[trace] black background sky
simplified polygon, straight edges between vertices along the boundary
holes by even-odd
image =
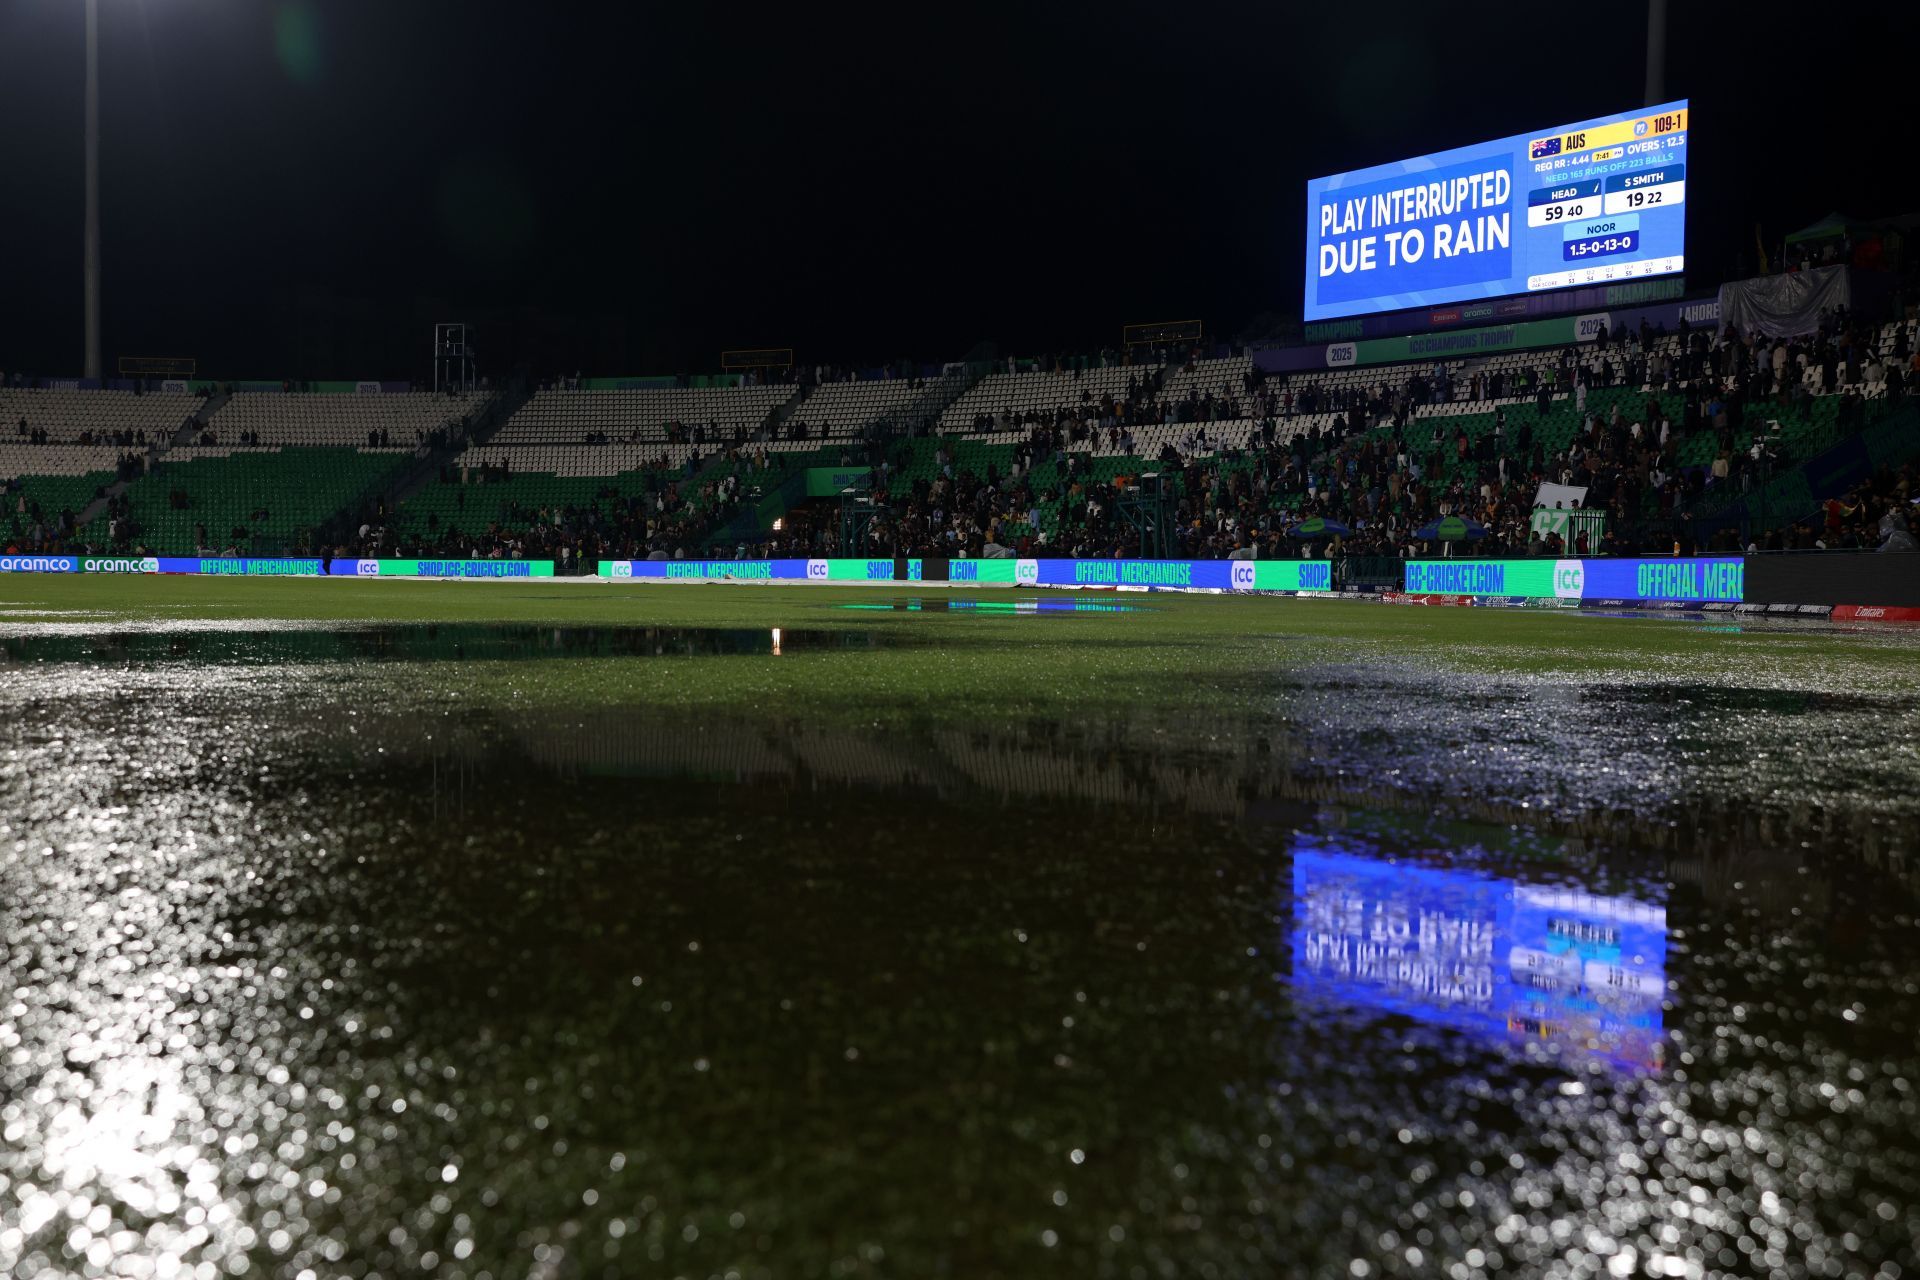
[[[634,373],[713,369],[723,347],[779,344],[820,362],[955,358],[985,339],[1021,353],[1112,344],[1123,322],[1197,317],[1227,336],[1264,314],[1299,312],[1305,179],[1629,108],[1642,103],[1645,18],[1640,4],[1217,4],[832,7],[411,0],[102,0],[104,355],[189,355],[212,377],[423,377],[434,320],[470,319],[492,371]],[[1755,220],[1770,240],[1833,209],[1872,217],[1920,209],[1920,4],[1785,6],[1673,0],[1667,90],[1694,100],[1688,279],[1702,286],[1753,267]],[[83,5],[77,0],[0,0],[0,273],[0,368],[73,375],[81,366]]]

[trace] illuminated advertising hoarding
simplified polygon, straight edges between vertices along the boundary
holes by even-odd
[[[0,555],[0,573],[81,573],[80,557],[65,555]]]
[[[483,579],[505,578],[554,577],[554,563],[549,560],[471,559],[334,559],[328,571],[333,576]]]
[[[1653,1069],[1662,1063],[1667,930],[1665,905],[1625,896],[1603,896],[1571,888],[1526,883],[1460,870],[1428,868],[1329,851],[1296,851],[1294,855],[1295,924],[1292,939],[1292,975],[1297,992],[1348,1006],[1364,1006],[1508,1043],[1543,1043],[1599,1056],[1621,1065]]]
[[[81,559],[81,571],[88,573],[108,573],[153,574],[160,572],[159,561],[157,557],[102,557],[88,556]]]
[[[678,581],[893,581],[895,562],[890,559],[785,559],[731,560],[688,559],[684,560],[600,561],[596,572],[600,578]],[[921,561],[909,561],[910,578],[918,579]]]
[[[1642,280],[1683,271],[1689,104],[1683,100],[1312,180],[1308,183],[1304,318],[1309,321],[1558,289]]]
[[[317,558],[224,557],[113,557],[54,555],[0,556],[0,572],[161,574],[207,576],[359,576],[363,577],[484,578],[553,577],[553,561],[497,560],[335,559],[330,562]]]
[[[958,559],[947,562],[949,582],[1036,587],[1078,587],[1226,591],[1323,591],[1332,589],[1331,561],[1059,559]],[[890,559],[773,559],[761,560],[602,561],[597,572],[603,578],[660,581],[742,581],[895,582],[895,562]],[[921,581],[923,561],[907,560],[908,581]]]
[[[1740,557],[1694,558],[1523,560],[1448,560],[1407,562],[1405,576],[1406,591],[1416,594],[1446,594],[1518,598],[1696,603],[1740,603],[1743,599],[1745,561]]]
[[[167,557],[137,556],[60,556],[0,556],[0,572],[31,572],[263,576],[316,575],[323,571],[318,559]]]
[[[210,576],[317,576],[324,574],[324,562],[316,558],[272,558],[248,557],[191,558],[158,557],[157,571],[164,574],[180,574]]]

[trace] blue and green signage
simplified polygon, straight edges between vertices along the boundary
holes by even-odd
[[[242,576],[319,576],[325,572],[323,560],[312,558],[256,558],[252,557],[180,558],[161,557],[158,561],[158,573],[175,574]]]
[[[1739,603],[1744,599],[1744,559],[1737,557],[1642,558],[1638,559],[1480,560],[1409,561],[1406,567],[1405,590],[1415,594],[1452,594],[1491,597],[1638,602]]]
[[[121,557],[62,555],[0,555],[0,573],[103,573],[257,577],[308,576],[411,577],[432,578],[502,578],[553,577],[555,568],[551,560],[324,559],[307,557]]]
[[[554,577],[554,563],[549,560],[472,559],[334,559],[327,571],[334,576],[435,578],[464,578],[468,579]]]
[[[949,582],[1041,587],[1092,587],[1224,591],[1311,591],[1332,589],[1331,561],[1064,559],[958,559],[947,562]],[[896,580],[895,560],[823,558],[819,559],[607,561],[600,564],[598,575],[611,579],[718,581],[890,582]],[[908,581],[922,581],[923,561],[907,560]]]

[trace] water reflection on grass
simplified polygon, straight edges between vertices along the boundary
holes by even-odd
[[[1911,714],[1883,692],[1458,681],[1358,664],[1308,666],[1181,708],[1061,701],[1022,715],[936,716],[878,675],[838,715],[530,697],[535,660],[446,684],[444,657],[559,657],[600,680],[684,636],[441,629],[380,638],[355,629],[295,642],[237,637],[235,650],[21,652],[8,672],[0,815],[0,1271],[553,1274],[1363,1274],[1568,1274],[1618,1270],[1872,1271],[1914,1239],[1920,1158],[1911,1140],[1920,1022],[1910,945],[1916,884],[1909,818],[1820,789],[1770,804],[1742,789],[1765,742],[1840,745],[1845,726]],[[713,655],[719,680],[775,669],[771,627]],[[850,627],[804,652],[813,664],[901,657]]]

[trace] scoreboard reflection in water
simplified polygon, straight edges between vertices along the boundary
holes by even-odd
[[[1666,935],[1665,906],[1622,896],[1601,896],[1563,887],[1529,884],[1462,871],[1422,868],[1339,853],[1298,851],[1293,865],[1297,916],[1292,951],[1295,990],[1515,1043],[1541,1042],[1633,1067],[1657,1068],[1662,1062]]]
[[[1653,277],[1683,271],[1689,106],[1685,100],[1309,181],[1304,318],[1310,320]]]

